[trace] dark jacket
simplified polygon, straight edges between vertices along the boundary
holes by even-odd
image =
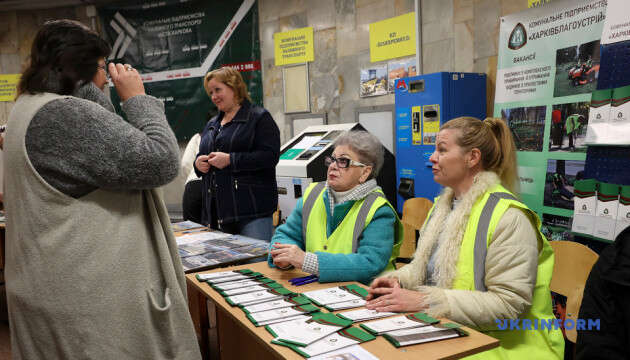
[[[202,134],[198,156],[216,152],[230,153],[230,165],[222,169],[212,168],[204,175],[195,167],[196,174],[202,176],[204,196],[202,216],[202,223],[209,223],[214,215],[219,225],[271,215],[277,208],[278,196],[275,169],[279,159],[280,145],[280,135],[278,127],[269,112],[263,108],[252,104],[245,99],[235,117],[222,127],[220,123],[225,113],[221,112],[208,122]],[[217,214],[212,214],[211,197],[213,193],[216,198]]]
[[[600,319],[600,330],[579,330],[576,345],[576,359],[630,359],[630,296],[630,228],[626,228],[617,238],[614,244],[609,245],[603,250],[593,268],[586,283],[582,302],[579,314],[579,319]]]

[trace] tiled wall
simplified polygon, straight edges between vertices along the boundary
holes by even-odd
[[[328,112],[329,123],[354,122],[355,108],[395,103],[393,95],[359,98],[359,69],[369,64],[369,24],[375,22],[414,11],[414,0],[259,0],[260,26],[264,90],[264,105],[273,115],[280,127],[284,141],[291,137],[289,119],[283,114],[282,83],[282,68],[274,66],[273,33],[309,26],[314,27],[315,61],[309,64],[311,107],[313,113]],[[527,9],[527,0],[422,0],[423,66],[424,73],[443,71],[483,72],[488,74],[488,114],[492,113],[496,73],[499,18],[504,15]]]

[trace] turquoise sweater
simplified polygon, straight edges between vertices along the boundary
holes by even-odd
[[[356,253],[350,254],[333,254],[325,252],[316,252],[319,265],[319,282],[358,281],[367,285],[384,270],[391,256],[394,242],[396,215],[389,206],[384,205],[377,210],[372,219],[359,238],[359,246]],[[305,250],[305,242],[302,236],[302,215],[303,199],[299,199],[295,209],[289,216],[284,224],[277,228],[270,243],[294,244]],[[356,201],[348,201],[334,206],[334,214],[330,214],[330,207],[326,205],[327,227],[327,236],[331,235]],[[324,191],[324,204],[329,204],[328,193]],[[270,255],[268,261],[269,265],[274,266]],[[353,241],[350,237],[347,241]]]

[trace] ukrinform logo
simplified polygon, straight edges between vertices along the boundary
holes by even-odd
[[[511,33],[508,40],[508,48],[513,50],[517,50],[523,47],[527,42],[527,33],[525,28],[523,24],[519,23],[514,27]]]
[[[551,319],[495,319],[498,330],[546,330],[559,329],[563,328],[567,330],[571,330],[575,328],[577,330],[600,330],[600,319],[579,319],[575,320],[571,319],[560,320],[560,319],[553,318]]]

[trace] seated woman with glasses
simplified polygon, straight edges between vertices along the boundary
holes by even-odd
[[[384,270],[395,270],[394,261],[398,255],[402,237],[402,225],[395,210],[387,200],[375,179],[383,163],[383,147],[376,137],[364,131],[352,131],[340,135],[333,144],[334,152],[324,161],[328,168],[326,182],[314,183],[308,187],[285,223],[277,229],[271,241],[269,264],[283,269],[294,267],[318,276],[320,282],[357,281],[367,284]]]

